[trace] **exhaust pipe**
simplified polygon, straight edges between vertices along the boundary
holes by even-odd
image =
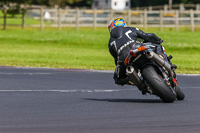
[[[156,54],[153,52],[147,52],[147,58],[151,59],[161,66],[165,67],[167,70],[171,70],[171,65],[160,57]]]
[[[156,63],[161,66],[167,69],[167,71],[168,71],[171,78],[172,80],[173,78],[173,73],[171,69],[171,65],[156,54],[153,52],[147,52],[147,58],[151,59]]]
[[[138,75],[132,66],[128,66],[126,69],[126,72],[133,83],[137,86],[141,85],[142,83],[142,82]]]

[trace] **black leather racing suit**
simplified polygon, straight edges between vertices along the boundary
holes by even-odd
[[[128,80],[124,80],[122,79],[126,79],[126,67],[124,64],[124,60],[128,55],[130,51],[143,45],[142,43],[139,43],[135,41],[139,38],[140,38],[147,42],[151,42],[154,43],[159,44],[163,41],[160,38],[153,33],[146,33],[142,31],[137,28],[133,27],[126,27],[118,26],[111,31],[110,36],[109,44],[108,45],[110,54],[114,57],[116,68],[113,78],[114,78],[116,84],[122,84],[120,85],[126,84],[126,81]]]

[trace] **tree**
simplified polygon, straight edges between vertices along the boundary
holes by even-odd
[[[4,7],[8,7],[9,10],[6,11],[6,13],[11,14],[13,17],[17,14],[22,13],[20,12],[24,13],[24,10],[22,9],[20,9],[20,4],[30,4],[32,0],[0,0],[0,5]]]
[[[134,7],[139,7],[152,6],[161,5],[168,4],[168,0],[131,0],[131,6]]]
[[[57,6],[62,7],[66,5],[71,5],[69,6],[76,4],[78,4],[84,0],[48,0],[50,6],[52,6],[59,5]]]
[[[181,3],[190,4],[195,4],[200,3],[200,1],[198,0],[181,0]]]
[[[91,7],[93,0],[75,0],[77,1],[69,2],[68,0],[67,5],[68,5],[72,7]]]
[[[73,7],[91,7],[93,0],[0,0],[0,4],[3,5],[9,5],[9,3],[17,3],[18,5],[21,4],[30,4],[43,5],[55,7],[53,6],[57,5],[60,7],[63,7],[67,5]],[[152,6],[168,4],[172,3],[175,4],[185,3],[186,4],[195,4],[200,3],[200,0],[131,0],[131,7],[137,7]]]
[[[2,4],[4,4],[8,5],[10,3],[25,4],[29,4],[34,0],[0,0],[1,5]]]
[[[131,6],[134,7],[140,7],[144,6],[142,7],[149,6],[153,6],[160,5],[169,4],[170,0],[131,0]],[[178,4],[182,3],[187,4],[195,4],[200,3],[200,0],[172,0],[172,2],[171,0],[172,4]]]
[[[45,5],[49,6],[49,0],[32,0],[31,4],[40,5]]]
[[[48,0],[49,4],[49,5],[53,7],[53,6],[58,5],[60,7],[62,7],[64,4],[65,6],[66,0]]]
[[[65,0],[68,4],[72,4],[77,3],[82,1],[84,0]]]

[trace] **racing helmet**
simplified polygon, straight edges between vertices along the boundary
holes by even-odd
[[[127,27],[125,20],[122,18],[115,18],[112,20],[111,21],[108,26],[108,27],[109,32],[113,31],[111,30],[119,26],[126,27]]]

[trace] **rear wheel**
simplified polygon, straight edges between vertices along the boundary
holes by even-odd
[[[170,103],[174,102],[176,99],[176,94],[174,94],[172,90],[169,88],[167,84],[162,77],[158,74],[153,66],[149,65],[147,66],[143,69],[142,74],[144,78],[147,82],[153,89],[153,90],[156,94],[157,95],[161,98],[163,102]]]

